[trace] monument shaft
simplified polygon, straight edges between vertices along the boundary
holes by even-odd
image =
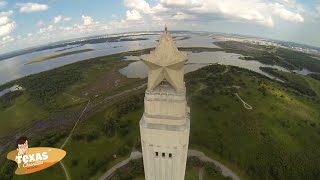
[[[186,90],[184,82],[184,64],[187,59],[186,54],[179,52],[169,32],[165,30],[160,39],[158,47],[142,60],[149,67],[148,82],[148,87],[146,91],[144,100],[145,110],[140,122],[140,127],[141,139],[145,176],[145,180],[184,180],[189,140],[190,124],[190,120],[189,109],[186,100]]]

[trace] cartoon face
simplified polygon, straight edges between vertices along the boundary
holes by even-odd
[[[19,154],[25,154],[28,148],[28,141],[27,140],[22,144],[18,144],[18,148],[17,149]]]

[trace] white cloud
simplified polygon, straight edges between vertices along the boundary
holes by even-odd
[[[81,16],[81,20],[84,26],[88,26],[96,23],[94,22],[92,17],[83,15]]]
[[[142,20],[142,16],[141,15],[137,10],[134,9],[130,11],[128,9],[126,12],[126,17],[128,21],[135,21]]]
[[[106,22],[97,22],[93,17],[86,15],[82,15],[79,22],[73,25],[68,26],[60,23],[64,21],[70,21],[72,18],[61,15],[53,17],[51,25],[45,25],[41,20],[37,24],[39,28],[38,32],[26,36],[26,38],[34,38],[34,40],[48,39],[57,40],[56,37],[63,37],[68,38],[112,32],[118,32],[130,30],[137,30],[157,28],[166,24],[178,27],[182,26],[186,28],[195,24],[200,25],[207,24],[215,21],[219,22],[236,23],[246,24],[244,23],[254,24],[254,23],[270,27],[281,23],[273,23],[281,19],[294,23],[304,21],[303,10],[295,0],[248,0],[244,1],[234,0],[225,0],[221,1],[207,0],[154,0],[149,4],[150,0],[123,0],[126,10],[126,17],[123,19],[112,14],[113,20]],[[20,8],[20,12],[32,12],[40,9],[44,10],[48,9],[48,5],[32,3],[21,3],[17,4]],[[0,24],[7,24],[11,21],[9,17],[0,17]],[[15,22],[12,26],[4,27],[1,29],[15,29]],[[2,36],[6,36],[10,30],[2,30]],[[18,37],[15,37],[17,42]]]
[[[151,10],[149,4],[144,0],[124,0],[124,3],[127,8],[134,9],[138,10],[142,12],[149,13]]]
[[[9,35],[16,27],[16,23],[12,20],[11,21],[11,16],[13,13],[13,11],[6,11],[4,12],[0,12],[0,47],[4,47],[9,43],[13,41],[14,41],[14,39],[13,37]]]
[[[30,3],[17,3],[16,5],[21,8],[18,10],[22,13],[28,13],[40,11],[44,11],[48,10],[48,5],[44,4],[32,3],[28,2]]]
[[[172,18],[175,20],[181,20],[192,19],[195,18],[191,15],[186,14],[181,12],[177,12]]]
[[[185,7],[183,8],[188,7],[201,7],[204,2],[203,0],[160,0],[160,3],[166,6],[171,7]]]
[[[87,15],[83,15],[80,17],[81,23],[77,23],[73,25],[69,26],[64,26],[59,24],[53,25],[45,26],[39,29],[39,31],[35,34],[31,34],[24,37],[23,41],[31,41],[35,44],[39,44],[39,42],[46,42],[55,41],[68,38],[68,39],[72,38],[76,38],[86,36],[116,32],[120,32],[126,30],[130,27],[131,28],[141,29],[141,25],[143,24],[143,21],[133,21],[133,19],[138,20],[137,16],[133,10],[133,16],[130,17],[129,20],[124,19],[120,20],[114,20],[107,22],[100,22],[96,21],[93,17]]]
[[[53,25],[48,25],[50,26],[44,27],[39,29],[38,33],[41,34],[45,34],[50,32],[56,29]]]
[[[73,30],[73,27],[61,27],[61,29],[65,31],[69,31]]]
[[[276,4],[271,5],[272,9],[272,13],[279,16],[280,17],[285,20],[295,22],[303,22],[304,20],[304,19],[299,13],[295,13],[288,10],[282,5],[278,3],[274,3]]]
[[[65,17],[64,16],[63,21],[71,21],[73,19],[70,17]]]
[[[0,0],[0,7],[6,6],[7,4],[7,2],[5,1]]]
[[[6,11],[0,12],[0,16],[10,16],[14,13],[13,12],[11,9],[10,11]]]
[[[54,16],[53,21],[54,23],[58,23],[62,20],[62,16],[60,15],[55,17]]]
[[[157,0],[156,5],[152,7],[146,0],[124,0],[124,5],[128,8],[127,13],[127,17],[131,17],[134,11],[138,18],[138,13],[143,15],[141,19],[145,16],[150,16],[154,20],[166,19],[166,21],[174,20],[178,21],[181,20],[197,20],[209,22],[211,21],[223,19],[227,21],[250,22],[257,23],[265,26],[274,27],[274,17],[277,16],[284,20],[292,22],[303,22],[304,19],[299,12],[303,12],[303,8],[297,4],[295,0],[278,0],[279,3],[268,2],[264,0],[245,0],[247,1],[231,0],[216,1],[210,0]]]
[[[13,11],[7,11],[5,12],[0,12],[0,37],[7,36],[16,28],[16,24],[15,21],[11,20],[11,16],[13,13]]]
[[[56,24],[62,21],[69,21],[72,19],[69,17],[64,17],[60,15],[59,15],[55,17],[54,17],[52,21],[54,21],[52,22]]]
[[[9,43],[15,40],[14,38],[8,35],[6,36],[5,36],[1,38],[0,39],[1,40],[0,43],[0,47],[4,47]]]
[[[104,24],[103,24],[99,22],[94,20],[91,16],[83,15],[82,14],[81,19],[82,24],[77,24],[73,25],[72,30],[71,28],[70,32],[83,33],[99,32],[102,29],[100,28],[104,28]]]
[[[15,40],[14,39],[13,37],[9,36],[4,36],[3,38],[2,36],[2,41],[6,42],[11,41]]]
[[[31,34],[29,35],[25,38],[39,41],[44,40],[48,41],[49,40],[56,40],[56,37],[63,37],[67,38],[74,37],[78,37],[81,35],[87,35],[92,32],[98,32],[106,29],[106,25],[94,20],[91,16],[82,15],[80,19],[82,23],[78,24],[75,24],[71,26],[59,26],[59,22],[72,20],[68,17],[62,17],[64,16],[60,15],[53,18],[51,21],[57,25],[53,25],[53,24],[45,26],[42,21],[40,21],[42,26],[40,28],[37,33],[37,39],[33,39],[35,35]]]
[[[7,24],[10,20],[8,16],[0,16],[0,26]]]
[[[232,20],[241,21],[243,20],[250,21],[264,25],[269,26],[273,26],[273,22],[271,17],[268,11],[268,5],[262,2],[255,0],[240,1],[236,0],[213,1],[207,0],[203,0],[200,7],[198,3],[194,3],[195,5],[190,7],[191,4],[186,4],[186,7],[189,7],[190,11],[196,14],[201,18],[204,17],[201,15],[211,16],[213,20],[221,18]]]
[[[129,8],[151,16],[152,19],[166,19],[167,21],[171,19],[176,21],[183,20],[193,20],[210,21],[218,19],[232,20],[236,20],[241,21],[241,19],[258,23],[268,26],[273,26],[273,21],[270,13],[267,13],[268,9],[268,5],[258,0],[249,0],[245,1],[231,0],[218,1],[206,0],[158,0],[158,4],[152,7],[144,0],[125,0],[125,5]],[[128,17],[128,10],[127,15]]]

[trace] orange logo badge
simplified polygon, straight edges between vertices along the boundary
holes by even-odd
[[[7,159],[15,161],[18,165],[18,169],[14,173],[20,175],[33,173],[47,168],[55,164],[60,161],[65,157],[66,153],[65,151],[57,148],[46,147],[28,148],[28,141],[26,137],[22,137],[18,139],[17,144],[17,150],[10,151],[7,155]]]

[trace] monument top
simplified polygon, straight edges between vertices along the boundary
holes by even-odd
[[[161,81],[165,80],[169,82],[173,86],[178,93],[184,90],[184,82],[183,78],[184,74],[184,65],[187,59],[186,53],[181,52],[177,49],[176,45],[172,38],[170,33],[167,30],[167,26],[165,26],[165,30],[163,34],[162,34],[160,38],[159,45],[148,55],[142,61],[147,65],[149,69],[148,82],[148,90],[152,91]]]

